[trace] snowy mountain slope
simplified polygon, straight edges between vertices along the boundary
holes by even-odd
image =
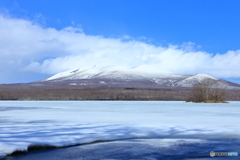
[[[99,69],[95,67],[91,67],[93,68],[85,69],[80,69],[72,70],[64,72],[59,73],[55,75],[44,80],[42,81],[48,81],[52,80],[57,81],[67,80],[82,79],[102,78],[121,79],[127,80],[138,79],[158,79],[159,77],[164,78],[178,78],[183,76],[183,75],[168,73],[158,73],[146,72],[142,72],[138,70],[134,69],[128,69],[120,67],[113,67],[109,68]]]
[[[208,78],[214,80],[218,82],[222,88],[231,89],[240,89],[240,85],[238,84],[218,79],[209,75],[205,74],[185,75],[170,73],[152,72],[142,71],[138,69],[130,69],[122,67],[112,67],[108,68],[100,69],[95,66],[88,69],[77,69],[59,73],[53,76],[43,80],[40,82],[65,82],[70,84],[68,85],[103,85],[107,86],[130,87],[145,86],[160,87],[192,87],[196,83],[200,82],[204,79]]]
[[[190,76],[187,78],[183,80],[178,83],[178,86],[187,87],[191,87],[193,83],[194,84],[200,82],[205,79],[209,79],[218,80],[217,78],[210,76],[206,74],[195,74],[197,75]]]

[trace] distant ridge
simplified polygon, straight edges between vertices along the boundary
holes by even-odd
[[[148,88],[159,87],[187,87],[187,88],[191,87],[196,83],[201,82],[204,78],[209,78],[219,82],[221,88],[230,89],[234,89],[239,90],[240,86],[239,84],[223,80],[218,79],[209,75],[205,74],[187,75],[171,73],[165,73],[149,71],[142,71],[139,69],[129,69],[122,67],[112,67],[100,69],[95,66],[88,69],[76,69],[64,72],[59,73],[48,78],[40,81],[41,82],[56,82],[67,83],[70,85],[92,85],[114,87],[136,87],[145,88],[150,87]]]

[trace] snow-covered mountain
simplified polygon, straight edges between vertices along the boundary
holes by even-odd
[[[111,87],[148,87],[152,88],[153,87],[192,87],[196,83],[201,82],[204,78],[209,78],[219,82],[222,88],[231,89],[240,89],[240,85],[235,83],[230,82],[223,80],[221,80],[206,74],[186,75],[170,73],[152,72],[151,70],[147,71],[143,71],[139,69],[130,69],[123,67],[112,67],[108,68],[100,69],[95,66],[88,69],[77,69],[59,73],[41,81],[42,82],[62,82],[69,83],[69,85],[99,85]]]

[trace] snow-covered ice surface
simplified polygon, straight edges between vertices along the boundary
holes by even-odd
[[[171,146],[171,144],[179,139],[189,139],[189,143],[193,141],[200,143],[207,143],[209,140],[218,139],[216,140],[227,139],[235,141],[240,149],[240,102],[233,102],[221,104],[197,104],[180,102],[134,101],[47,101],[0,101],[0,157],[3,157],[17,150],[22,151],[27,151],[29,146],[39,145],[62,146],[68,146],[77,144],[90,143],[96,141],[122,140],[127,139],[152,139],[156,138],[160,139],[159,141],[153,140],[150,145],[161,145],[165,147]]]

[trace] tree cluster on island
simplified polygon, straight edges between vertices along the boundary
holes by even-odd
[[[200,82],[193,85],[191,92],[191,97],[188,101],[188,102],[203,103],[226,103],[225,99],[226,91],[226,90],[222,88],[220,83],[219,82],[209,78],[205,78]]]

